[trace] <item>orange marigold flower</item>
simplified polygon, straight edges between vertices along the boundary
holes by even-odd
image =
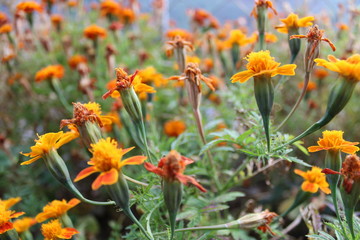
[[[191,41],[193,38],[191,33],[183,29],[178,28],[176,29],[172,29],[168,31],[167,31],[166,35],[170,40],[174,40],[176,36],[178,36],[187,41]]]
[[[44,155],[48,153],[52,150],[55,150],[59,148],[63,145],[71,141],[79,136],[78,134],[71,131],[69,132],[64,133],[63,131],[60,131],[56,133],[50,132],[52,133],[47,133],[43,135],[38,135],[38,139],[35,139],[36,144],[30,148],[32,152],[28,153],[20,153],[25,156],[31,157],[31,159],[27,161],[21,163],[21,165],[27,165],[32,163],[43,157]]]
[[[277,29],[278,32],[283,33],[287,33],[290,31],[288,30],[297,29],[300,27],[308,27],[312,25],[313,25],[313,21],[316,19],[312,16],[310,16],[299,19],[298,15],[293,13],[290,13],[287,18],[283,19],[281,19],[281,22],[283,22],[283,24],[279,26],[276,26],[275,29]]]
[[[0,34],[3,34],[8,33],[12,31],[12,26],[9,24],[5,24],[1,26],[0,29]]]
[[[148,83],[153,82],[156,87],[159,87],[167,85],[168,81],[164,78],[162,74],[158,73],[154,67],[152,66],[150,66],[144,69],[140,70],[139,69],[138,76],[142,77],[141,78],[141,82],[144,83]]]
[[[306,91],[309,92],[310,92],[317,89],[317,84],[315,82],[311,81],[309,81],[308,84]],[[304,82],[302,82],[298,84],[298,88],[301,89],[303,89],[304,85]]]
[[[252,11],[250,15],[250,16],[254,16],[256,18],[258,14],[257,11],[258,9],[256,8],[264,6],[267,8],[269,8],[275,13],[273,14],[277,15],[277,12],[273,6],[273,3],[269,0],[255,0],[255,6]]]
[[[78,4],[77,0],[68,0],[67,4],[69,8],[70,7],[74,7],[78,5]]]
[[[329,131],[327,130],[323,132],[323,138],[319,138],[318,145],[319,146],[314,146],[308,147],[308,151],[311,152],[315,152],[323,150],[332,151],[339,151],[350,154],[354,154],[355,152],[359,151],[359,147],[354,146],[360,143],[358,142],[350,142],[343,139],[343,131],[339,131],[335,130]]]
[[[107,33],[105,29],[94,24],[85,28],[83,32],[85,37],[92,40],[95,40],[99,38],[105,38],[107,35]]]
[[[50,65],[38,71],[35,76],[35,80],[36,82],[40,82],[46,80],[54,78],[61,79],[64,75],[64,67],[61,65]]]
[[[278,39],[276,35],[269,33],[265,33],[265,42],[268,43],[274,43],[278,41]]]
[[[50,218],[59,218],[63,215],[67,213],[67,211],[74,207],[80,203],[80,200],[73,198],[68,202],[65,200],[55,200],[49,203],[43,208],[43,212],[39,213],[35,218],[38,223],[45,221]]]
[[[314,72],[314,76],[315,74],[316,78],[321,79],[323,79],[329,75],[329,72],[327,70],[319,68],[316,68]]]
[[[1,203],[0,204],[0,235],[14,228],[14,226],[12,222],[11,221],[12,218],[16,218],[26,213],[23,212],[17,212],[10,210],[8,210],[8,206],[5,205],[7,204]]]
[[[250,43],[249,40],[243,32],[240,29],[230,30],[230,35],[228,39],[226,40],[225,40],[224,44],[225,44],[227,48],[231,48],[233,45],[237,45],[242,46],[246,45]]]
[[[42,10],[42,8],[40,4],[34,1],[25,1],[20,3],[19,3],[16,8],[17,10],[21,10],[27,13],[31,13],[35,11],[41,12]]]
[[[184,122],[180,120],[170,120],[166,122],[165,121],[164,127],[164,131],[167,136],[172,137],[177,137],[181,134],[186,130],[186,126]]]
[[[2,12],[0,12],[0,26],[1,26],[6,23],[8,22],[8,18],[6,14]]]
[[[54,240],[67,239],[71,239],[73,235],[80,233],[75,229],[73,228],[62,228],[62,226],[59,220],[57,219],[55,220],[53,220],[45,224],[42,224],[41,229],[42,235],[44,236],[44,240]]]
[[[195,56],[186,56],[186,64],[191,63],[189,62],[195,63],[199,65],[201,61],[201,59],[199,57]]]
[[[329,189],[329,185],[326,180],[326,175],[323,173],[321,168],[314,166],[313,166],[311,170],[305,172],[295,168],[294,172],[304,178],[304,181],[301,187],[303,191],[307,192],[316,193],[319,189],[325,193],[326,194],[330,194],[331,190]]]
[[[121,7],[120,3],[117,2],[112,0],[105,0],[100,3],[100,11],[102,16],[113,15],[117,15],[121,11]]]
[[[134,11],[130,8],[122,8],[119,14],[120,18],[124,24],[129,24],[133,23],[136,19],[136,16]]]
[[[121,90],[122,89],[127,89],[133,87],[135,91],[137,94],[146,93],[154,93],[156,92],[154,88],[144,83],[142,83],[142,79],[138,76],[137,77],[138,71],[131,75],[129,75],[121,68],[116,68],[116,73],[117,77],[116,82],[112,81],[113,82],[108,83],[108,89],[110,90],[103,95],[103,99],[105,99],[109,96],[113,97],[115,98],[120,96],[119,90],[120,92]]]
[[[349,30],[349,26],[343,23],[339,23],[338,25],[337,23],[337,28],[338,26],[339,30],[344,31],[348,31]]]
[[[100,139],[96,144],[91,144],[91,149],[88,150],[93,154],[93,156],[88,163],[92,167],[89,167],[81,171],[77,176],[74,181],[76,182],[85,178],[93,173],[100,172],[100,174],[95,180],[92,184],[92,189],[95,190],[99,189],[103,185],[110,185],[115,184],[118,180],[119,172],[123,166],[128,165],[137,165],[141,164],[146,160],[146,156],[134,156],[126,159],[122,159],[125,154],[134,149],[134,147],[125,149],[117,148],[118,144],[117,141],[108,137],[109,138],[104,139]]]
[[[22,233],[29,230],[29,228],[37,223],[35,219],[31,217],[26,217],[19,219],[15,220],[13,224],[16,231],[16,232],[21,233]]]
[[[248,64],[246,66],[247,70],[240,72],[236,74],[231,77],[232,82],[238,82],[244,83],[252,77],[262,75],[268,75],[271,77],[278,75],[295,75],[295,71],[296,65],[294,64],[289,64],[279,67],[280,63],[276,62],[273,57],[270,56],[270,51],[267,50],[265,51],[262,50],[258,52],[252,52],[243,59],[248,60]]]
[[[156,174],[163,178],[167,181],[178,181],[185,185],[190,183],[197,187],[197,188],[203,192],[207,191],[192,177],[183,174],[186,168],[186,166],[194,162],[194,161],[190,159],[180,155],[177,151],[171,150],[167,156],[163,158],[161,158],[159,162],[157,167],[150,163],[146,162],[145,161],[144,166],[147,170]]]
[[[59,14],[54,14],[51,16],[51,20],[52,22],[55,26],[61,24],[59,23],[63,22],[63,17]]]
[[[76,69],[79,64],[82,63],[87,63],[87,60],[85,56],[81,55],[75,55],[73,56],[68,59],[68,63],[69,65],[72,69]]]
[[[360,81],[360,54],[354,54],[345,60],[341,60],[336,58],[332,55],[329,55],[328,58],[329,62],[323,59],[318,58],[314,60],[317,64],[317,66],[321,66],[326,68],[332,71],[336,72],[347,79],[354,81]]]

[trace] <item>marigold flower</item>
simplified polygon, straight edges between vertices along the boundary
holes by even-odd
[[[105,38],[107,35],[107,33],[105,29],[94,24],[85,28],[83,33],[86,38],[93,40],[95,40],[99,38]]]
[[[176,36],[178,36],[187,41],[191,41],[193,38],[192,34],[189,32],[183,29],[182,29],[176,28],[178,29],[172,29],[168,31],[167,31],[166,35],[169,39],[174,40]]]
[[[337,23],[337,28],[338,26],[339,30],[344,31],[348,31],[349,30],[349,26],[343,23],[339,23],[338,25]]]
[[[70,7],[74,7],[78,5],[78,1],[76,0],[68,0],[67,4],[69,8]]]
[[[58,218],[67,213],[67,211],[74,207],[80,203],[80,200],[73,198],[68,202],[65,200],[55,200],[49,203],[43,208],[43,212],[39,213],[35,218],[38,223],[43,222],[50,218]]]
[[[16,6],[17,11],[18,10],[21,10],[27,13],[31,13],[35,11],[41,12],[42,10],[42,8],[40,4],[34,1],[25,1],[20,3]]]
[[[309,92],[310,92],[317,89],[317,84],[315,82],[311,81],[309,81],[308,84],[306,91]],[[304,82],[302,82],[298,84],[298,88],[301,89],[303,89],[304,85]]]
[[[190,159],[180,155],[177,151],[171,150],[167,156],[163,158],[161,158],[159,162],[157,167],[150,163],[146,162],[145,161],[144,166],[147,170],[156,174],[163,178],[167,181],[173,182],[174,181],[178,181],[185,185],[190,183],[197,187],[197,188],[203,192],[207,191],[192,177],[183,174],[186,168],[186,166],[194,162],[194,161]]]
[[[156,87],[158,87],[163,86],[167,84],[167,80],[164,78],[162,74],[158,73],[154,67],[152,66],[150,66],[146,68],[138,71],[138,76],[141,77],[141,82],[144,83],[148,83],[153,82]]]
[[[318,58],[314,60],[317,64],[317,66],[321,66],[338,73],[342,76],[352,81],[360,81],[360,54],[354,54],[345,60],[341,60],[336,58],[332,55],[329,55],[328,58],[329,62],[323,59]]]
[[[278,39],[276,35],[269,33],[265,33],[265,42],[268,43],[274,43],[278,41]]]
[[[87,63],[87,60],[85,56],[81,55],[75,55],[71,57],[68,60],[68,64],[72,69],[76,69],[79,64],[82,63]]]
[[[102,16],[113,15],[118,15],[121,10],[121,5],[119,3],[112,0],[105,0],[100,3],[100,12]]]
[[[164,131],[167,136],[172,137],[177,137],[181,134],[186,130],[186,126],[184,122],[180,120],[168,120],[164,125]]]
[[[147,93],[154,93],[156,92],[154,88],[144,83],[142,83],[142,79],[138,76],[137,77],[138,71],[131,75],[129,75],[121,68],[116,68],[116,73],[117,77],[116,82],[113,81],[109,83],[107,87],[110,90],[103,95],[103,99],[105,99],[109,96],[113,97],[115,98],[120,96],[119,92],[123,89],[128,89],[132,87],[134,88],[135,92],[139,94],[144,92]]]
[[[80,233],[75,229],[73,228],[62,228],[62,226],[59,220],[57,219],[55,220],[53,220],[48,223],[44,224],[42,224],[41,229],[42,235],[44,236],[44,240],[54,240],[67,239],[71,239],[73,235]]]
[[[63,131],[60,131],[56,133],[50,132],[52,133],[47,133],[43,135],[38,135],[38,139],[35,139],[36,144],[30,148],[32,152],[28,153],[20,153],[25,156],[31,157],[31,159],[27,161],[21,163],[21,165],[27,165],[32,163],[43,157],[44,155],[48,153],[52,150],[54,149],[55,150],[59,148],[63,145],[69,142],[78,137],[78,134],[77,134],[73,132],[68,132],[64,133]]]
[[[35,81],[38,82],[39,82],[53,78],[61,79],[64,75],[64,67],[61,65],[50,65],[38,71],[35,76]]]
[[[120,18],[124,24],[129,24],[133,23],[136,19],[136,16],[134,11],[130,8],[122,8],[119,13]]]
[[[295,168],[294,172],[304,178],[305,181],[303,183],[301,187],[303,191],[307,192],[316,193],[319,189],[325,193],[326,194],[330,194],[331,190],[329,189],[329,185],[326,180],[326,175],[323,173],[321,168],[313,166],[311,170],[305,172]]]
[[[13,225],[17,233],[22,233],[29,230],[29,228],[37,223],[35,219],[31,217],[23,217],[25,218],[18,219],[14,221]]]
[[[276,16],[277,14],[277,12],[273,6],[273,3],[269,0],[255,0],[255,6],[252,11],[250,15],[250,16],[254,16],[256,18],[258,15],[258,9],[256,8],[264,6],[265,8],[269,8],[273,11]]]
[[[217,28],[219,27],[219,24],[216,18],[204,9],[195,9],[192,14],[192,20],[197,24],[202,27],[206,27]]]
[[[58,14],[53,14],[51,17],[51,22],[56,26],[60,24],[62,21],[63,23],[63,16],[62,16]]]
[[[5,24],[1,26],[0,29],[0,34],[4,34],[8,33],[12,31],[12,26],[9,24]]]
[[[4,205],[6,210],[10,209],[12,206],[16,204],[22,200],[20,197],[15,197],[17,198],[10,198],[6,200],[4,200],[0,199],[0,205]]]
[[[315,152],[323,150],[332,151],[341,151],[345,153],[352,154],[353,154],[358,151],[359,151],[359,147],[354,146],[360,143],[358,142],[350,142],[343,139],[343,131],[339,131],[335,130],[329,131],[327,130],[323,132],[323,138],[319,138],[318,145],[319,146],[314,146],[308,147],[308,151],[311,152]]]
[[[268,75],[269,77],[273,77],[277,75],[295,75],[296,64],[289,64],[279,67],[280,63],[276,62],[273,57],[270,56],[270,51],[267,50],[265,51],[262,50],[258,52],[252,52],[243,59],[248,60],[248,64],[246,66],[247,70],[240,72],[236,74],[231,77],[232,82],[238,82],[244,83],[252,77],[263,75]]]
[[[1,26],[6,23],[8,22],[8,18],[6,14],[2,12],[0,12],[0,26]]]
[[[234,45],[237,45],[242,46],[246,45],[250,43],[249,40],[243,32],[239,29],[235,29],[230,31],[230,35],[228,39],[227,40],[226,39],[224,44],[229,48],[230,48]]]
[[[125,149],[117,148],[118,144],[117,141],[108,137],[109,138],[104,139],[100,139],[96,144],[91,144],[91,149],[89,149],[93,156],[87,164],[92,165],[92,166],[85,169],[80,172],[77,176],[74,181],[76,182],[83,179],[88,176],[96,172],[100,172],[100,174],[95,180],[92,185],[92,189],[95,190],[99,189],[103,185],[110,185],[114,184],[118,181],[119,173],[122,167],[126,165],[137,165],[141,164],[146,160],[146,156],[134,156],[126,159],[122,159],[125,154],[134,149],[134,147]]]
[[[329,75],[329,72],[327,70],[319,68],[316,68],[314,72],[314,76],[315,74],[316,78],[321,79],[323,79]]]
[[[284,23],[283,24],[275,27],[275,30],[276,28],[278,32],[283,33],[288,33],[289,31],[290,30],[297,29],[301,27],[308,27],[312,25],[313,25],[313,21],[316,19],[312,16],[310,16],[299,19],[298,15],[293,13],[290,13],[287,18],[279,20]]]
[[[107,116],[112,117],[112,124],[108,125],[104,125],[104,128],[106,132],[111,132],[112,130],[114,125],[118,126],[118,128],[121,128],[122,127],[121,118],[120,120],[119,115],[117,111],[111,111],[111,112],[107,114]]]
[[[26,213],[22,212],[17,212],[10,210],[9,211],[7,207],[4,203],[0,203],[0,234],[2,234],[8,231],[13,229],[14,227],[13,223],[11,221],[12,218],[16,218]]]

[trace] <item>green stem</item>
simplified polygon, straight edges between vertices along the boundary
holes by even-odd
[[[307,91],[308,84],[310,79],[310,72],[306,72],[304,81],[304,85],[301,93],[292,109],[282,122],[279,125],[276,129],[275,131],[278,131],[289,119],[294,113],[300,104],[305,95]]]
[[[68,112],[72,113],[72,108],[71,106],[66,99],[64,94],[61,88],[59,80],[56,78],[52,78],[50,84],[51,82],[51,86],[60,101],[60,102],[63,106]]]

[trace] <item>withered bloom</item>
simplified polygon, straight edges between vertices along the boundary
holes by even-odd
[[[166,42],[166,46],[165,47],[166,51],[166,55],[169,57],[172,56],[174,51],[175,51],[175,55],[180,72],[184,72],[185,68],[186,56],[186,52],[190,52],[194,50],[194,48],[191,42],[187,41],[184,40],[181,36],[177,35],[174,40],[173,40]]]

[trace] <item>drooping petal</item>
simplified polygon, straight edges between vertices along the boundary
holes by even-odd
[[[185,175],[184,175],[180,173],[179,172],[176,176],[176,177],[179,181],[185,185],[189,184],[187,183],[189,182],[195,186],[201,191],[203,192],[207,192],[207,190],[203,187],[201,186],[199,182],[197,182],[195,178]]]
[[[308,181],[305,181],[303,182],[301,187],[303,191],[307,192],[316,193],[318,191],[319,187],[319,185]]]
[[[120,168],[126,165],[138,165],[143,163],[147,158],[146,156],[134,156],[132,157],[131,157],[121,161],[119,164],[119,166]]]
[[[129,152],[136,147],[129,147],[131,148],[122,149],[122,154],[124,155]]]
[[[326,194],[330,194],[331,192],[331,191],[328,187],[324,187],[320,186],[320,190],[324,192]]]
[[[103,173],[101,173],[94,181],[91,186],[93,190],[98,190],[102,185],[102,183]]]
[[[323,147],[321,146],[310,146],[309,148],[308,146],[308,151],[311,152],[315,152],[323,150],[327,150]]]
[[[194,162],[195,161],[191,159],[183,156],[181,156],[181,158],[183,161],[185,165],[185,166],[190,164]]]
[[[294,173],[303,177],[307,174],[305,172],[298,169],[296,169],[295,168]]]
[[[342,146],[341,149],[342,152],[350,154],[355,154],[358,150],[359,152],[359,147],[355,146]]]
[[[92,166],[90,167],[89,167],[83,170],[78,174],[74,180],[74,182],[76,182],[83,179],[84,178],[96,172],[99,172],[95,169],[96,168]]]
[[[28,165],[36,161],[41,158],[42,158],[42,155],[38,155],[40,156],[37,156],[27,161],[21,163],[20,165]]]
[[[252,76],[253,78],[254,72],[250,70],[246,70],[241,72],[240,72],[236,74],[231,77],[231,81],[232,83],[236,82],[240,81],[239,82],[243,83],[250,79]]]
[[[162,177],[166,176],[164,175],[164,171],[160,168],[157,167],[150,163],[146,162],[145,161],[144,166],[146,169],[147,170],[156,174]]]

